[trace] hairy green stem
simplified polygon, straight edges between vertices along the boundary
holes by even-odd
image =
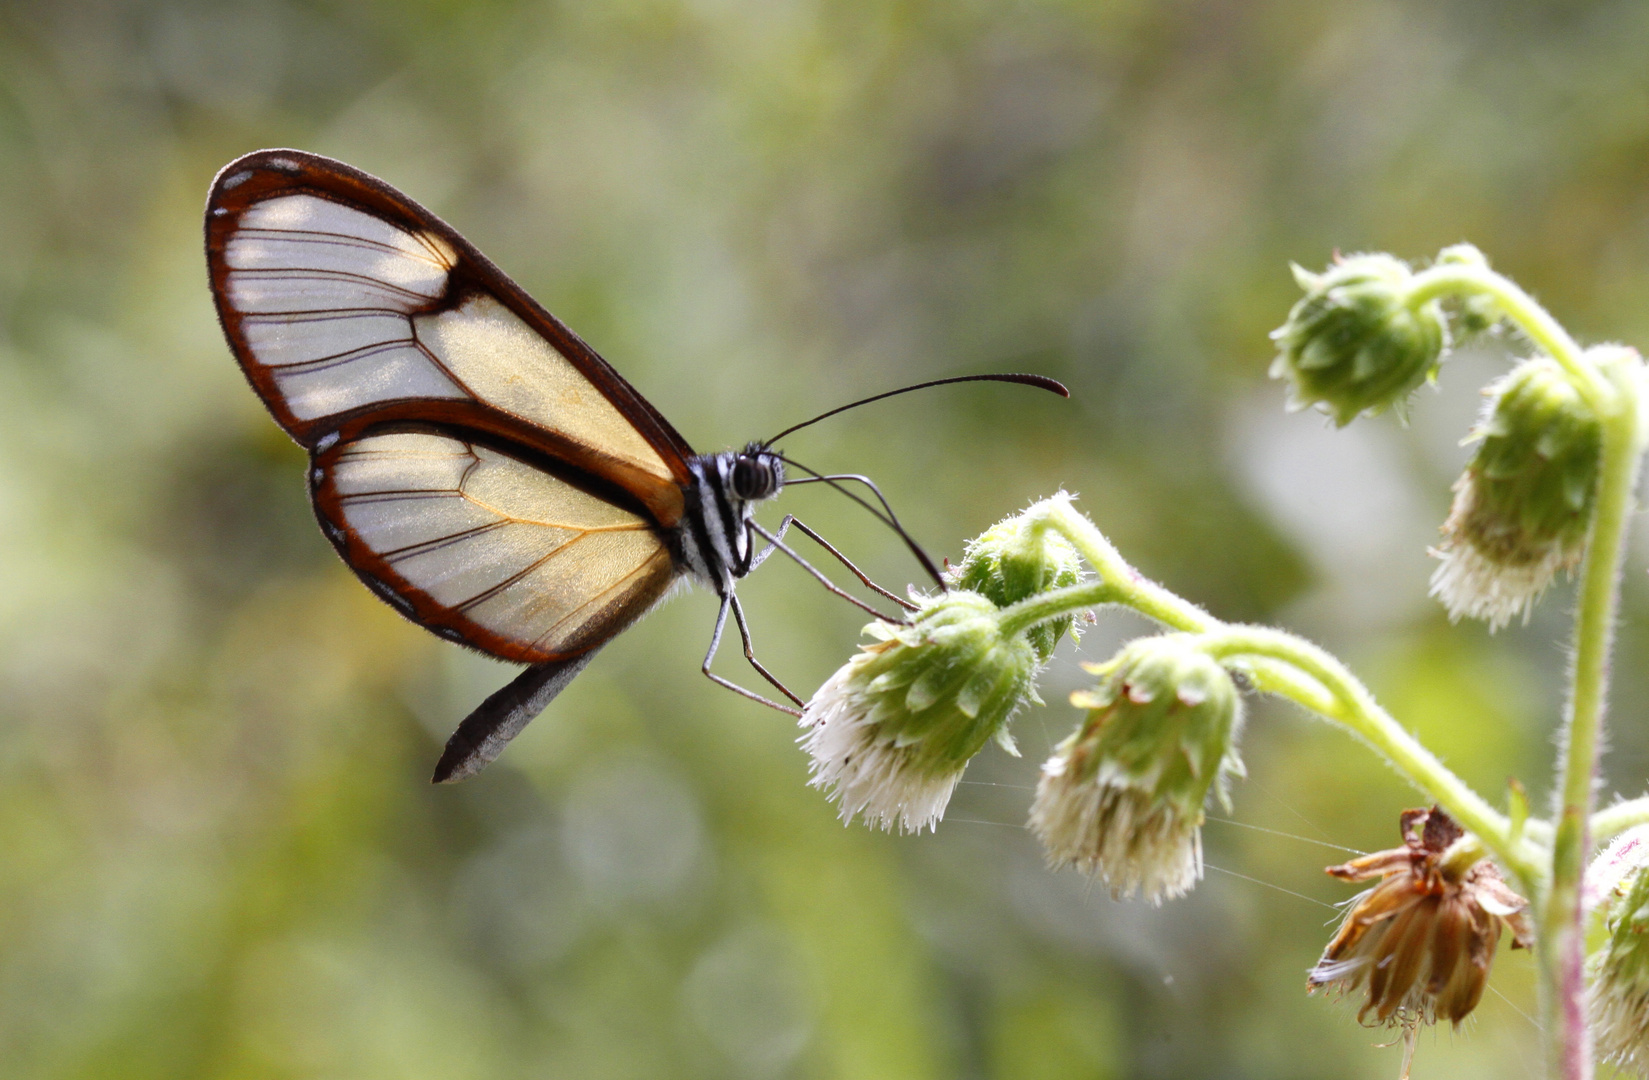
[[[1590,1080],[1592,1069],[1584,999],[1584,934],[1581,889],[1584,866],[1591,847],[1589,824],[1595,798],[1595,781],[1606,696],[1609,661],[1618,603],[1620,569],[1641,451],[1636,360],[1625,356],[1594,376],[1611,380],[1611,392],[1601,413],[1603,439],[1595,514],[1583,569],[1575,619],[1572,682],[1557,779],[1559,802],[1554,820],[1549,889],[1538,905],[1542,994],[1551,1065],[1564,1080]]]
[[[1448,296],[1480,294],[1492,297],[1504,316],[1514,323],[1540,350],[1555,359],[1566,371],[1588,403],[1601,412],[1612,396],[1612,389],[1582,357],[1582,349],[1562,325],[1516,283],[1485,266],[1445,263],[1428,269],[1415,276],[1408,299],[1411,307]]]
[[[1600,844],[1635,826],[1649,823],[1649,797],[1641,797],[1631,800],[1623,801],[1597,811],[1591,818],[1590,827],[1594,845]]]
[[[1304,672],[1331,692],[1337,707],[1325,714],[1367,741],[1414,783],[1439,803],[1525,884],[1538,879],[1537,851],[1513,838],[1511,822],[1451,771],[1377,703],[1365,686],[1336,658],[1324,650],[1293,635],[1270,628],[1232,625],[1203,635],[1204,648],[1217,657],[1264,657],[1277,660]]]

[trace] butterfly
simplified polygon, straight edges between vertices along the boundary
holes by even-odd
[[[937,383],[983,379],[1026,383],[1069,395],[1056,381],[1033,375],[966,376],[908,387],[844,406],[740,450],[697,455],[665,418],[600,356],[442,220],[383,181],[335,160],[284,148],[250,153],[222,168],[210,188],[205,221],[207,264],[219,321],[241,369],[278,424],[309,453],[308,486],[319,527],[365,585],[410,620],[447,639],[527,668],[459,723],[435,769],[435,783],[462,779],[481,770],[615,637],[686,580],[708,585],[722,601],[702,671],[721,685],[775,708],[796,712],[709,670],[731,612],[753,668],[799,707],[800,700],[757,661],[734,585],[777,549],[797,560],[832,590],[865,607],[786,546],[782,537],[793,523],[886,598],[906,603],[875,584],[814,532],[788,515],[775,533],[756,523],[753,509],[785,487],[787,458],[771,448],[776,439],[845,408]],[[883,515],[937,580],[939,575],[872,485]],[[794,482],[868,479],[816,474]]]

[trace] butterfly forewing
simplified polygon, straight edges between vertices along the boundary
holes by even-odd
[[[515,440],[618,484],[640,499],[666,527],[679,520],[689,447],[661,417],[600,358],[439,219],[371,177],[324,158],[284,151],[253,154],[225,168],[214,185],[207,214],[208,259],[224,328],[251,383],[289,434],[312,449],[333,434],[348,439],[374,424],[398,419],[455,424]]]
[[[345,560],[381,595],[424,626],[505,659],[536,664],[563,660],[600,644],[652,605],[678,576],[665,537],[682,516],[690,450],[677,433],[609,366],[442,221],[383,183],[338,162],[292,151],[262,151],[228,165],[213,185],[207,212],[207,254],[219,316],[244,372],[280,424],[314,455],[310,487],[323,526]]]

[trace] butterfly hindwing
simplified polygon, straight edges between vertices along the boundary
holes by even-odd
[[[621,492],[593,492],[537,463],[528,463],[499,448],[428,429],[373,433],[318,453],[311,474],[312,495],[323,527],[347,562],[378,592],[421,624],[503,659],[535,664],[576,655],[606,640],[655,603],[676,579],[673,562],[662,538],[640,507],[625,507]]]

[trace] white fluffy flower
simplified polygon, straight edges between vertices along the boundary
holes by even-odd
[[[1645,865],[1644,832],[1641,827],[1618,839],[1588,872],[1587,892],[1604,906],[1609,937],[1591,961],[1592,982],[1588,1008],[1599,1055],[1623,1070],[1649,1078],[1649,871]]]
[[[1133,641],[1113,662],[1096,669],[1107,676],[1095,691],[1072,694],[1072,703],[1090,710],[1088,717],[1045,764],[1030,815],[1030,826],[1042,841],[1051,865],[1073,867],[1105,883],[1116,896],[1140,894],[1154,903],[1186,893],[1202,874],[1200,834],[1204,801],[1211,790],[1221,793],[1225,777],[1242,773],[1234,744],[1241,722],[1241,702],[1229,675],[1187,635],[1165,635]]]
[[[1103,773],[1085,780],[1067,757],[1055,756],[1044,766],[1031,812],[1030,826],[1043,842],[1050,863],[1071,866],[1104,882],[1116,896],[1140,894],[1155,903],[1187,893],[1202,876],[1201,811],[1188,819],[1172,804],[1155,799],[1150,793]]]
[[[993,737],[1011,749],[1005,726],[1016,708],[1033,697],[1038,658],[1024,634],[1001,635],[996,605],[979,594],[955,590],[929,600],[909,625],[873,624],[866,631],[881,639],[864,648],[822,686],[803,710],[801,743],[811,756],[812,785],[829,791],[846,822],[860,816],[870,825],[913,832],[935,827],[968,762]]]

